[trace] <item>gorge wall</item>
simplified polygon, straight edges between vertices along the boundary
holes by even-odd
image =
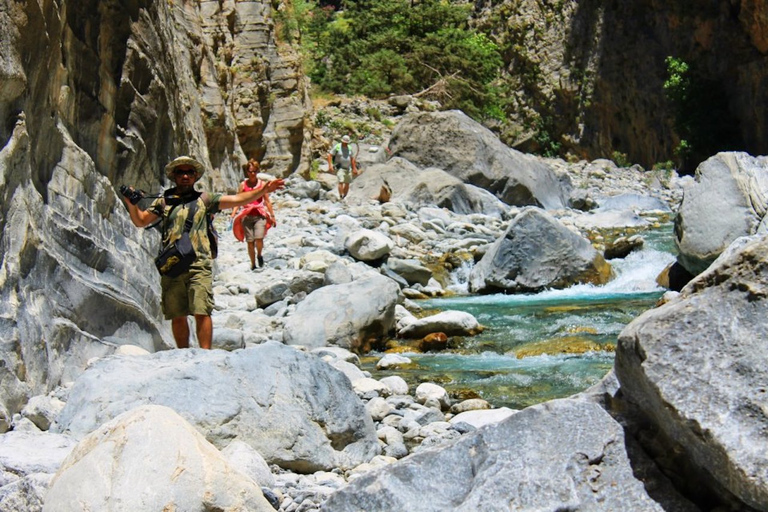
[[[768,6],[755,0],[731,0],[692,4],[680,1],[639,0],[588,1],[489,0],[477,3],[478,25],[493,32],[507,64],[507,84],[515,113],[513,127],[501,136],[518,149],[537,149],[543,139],[553,138],[575,156],[586,158],[611,157],[614,151],[626,154],[628,160],[649,167],[658,162],[673,160],[681,135],[675,125],[675,106],[666,99],[662,85],[667,78],[666,58],[670,56],[689,63],[694,82],[708,95],[701,112],[684,112],[696,129],[705,123],[723,134],[716,143],[723,143],[723,138],[733,138],[737,147],[718,147],[685,164],[694,167],[703,159],[722,149],[739,149],[755,154],[768,153],[768,99],[766,95],[768,39]]]

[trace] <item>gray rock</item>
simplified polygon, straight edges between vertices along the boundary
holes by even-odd
[[[345,243],[345,247],[356,260],[367,262],[379,260],[390,252],[394,244],[387,236],[381,233],[366,229],[353,232],[349,235]]]
[[[432,271],[426,267],[422,265],[420,261],[413,259],[407,259],[389,258],[386,264],[391,270],[402,277],[411,285],[418,283],[423,285],[427,284],[432,276]]]
[[[224,328],[220,328],[218,329],[214,329],[213,334],[212,344],[214,348],[231,351],[245,347],[245,344],[243,332],[240,330]]]
[[[398,336],[409,338],[420,338],[432,333],[442,332],[448,336],[465,336],[477,334],[483,330],[474,316],[469,313],[461,311],[443,311],[435,315],[421,318],[414,318],[406,323],[403,323],[403,327],[398,330]]]
[[[22,416],[33,422],[39,429],[44,431],[49,429],[56,417],[64,407],[65,403],[57,398],[52,396],[33,396],[21,411]]]
[[[538,208],[526,208],[513,219],[506,231],[491,247],[473,269],[470,275],[470,291],[487,293],[497,291],[520,292],[539,291],[545,288],[563,288],[575,283],[584,282],[603,284],[613,276],[610,266],[586,239],[568,229],[550,215]]]
[[[236,438],[248,443],[270,463],[299,472],[353,466],[368,460],[378,452],[373,426],[345,376],[316,357],[275,342],[268,343],[233,352],[191,350],[162,352],[145,358],[113,357],[97,362],[75,382],[66,406],[58,421],[57,430],[80,438],[121,413],[143,404],[152,403],[172,408],[203,432],[209,441],[222,448]]]
[[[433,167],[441,169],[456,177],[465,183],[484,188],[509,205],[534,205],[546,208],[561,208],[565,206],[568,192],[550,167],[542,162],[507,147],[490,131],[459,111],[446,111],[442,112],[416,114],[407,116],[395,127],[390,140],[391,155],[401,157],[420,167]]]
[[[221,453],[192,426],[170,408],[153,405],[145,405],[121,414],[84,438],[68,456],[54,478],[45,499],[44,512],[61,512],[89,510],[115,510],[119,511],[162,510],[171,507],[183,510],[227,509],[272,512],[272,508],[255,482],[229,465]],[[136,468],[153,468],[147,472]]]
[[[695,469],[686,477],[702,479],[702,474],[710,475],[717,483],[713,488],[726,501],[730,493],[757,510],[768,509],[768,467],[765,463],[765,454],[768,450],[768,400],[765,340],[768,336],[766,297],[768,293],[768,277],[766,259],[768,240],[762,237],[725,255],[685,287],[679,296],[661,307],[645,312],[622,331],[617,348],[615,370],[625,397],[636,405],[672,443],[667,453],[688,453],[687,467]]]
[[[254,295],[258,306],[263,308],[286,298],[292,294],[289,284],[285,282],[281,281],[270,280],[265,282],[256,288]]]
[[[659,511],[664,510],[648,496],[641,481],[634,478],[625,447],[623,429],[597,404],[565,400],[556,400],[528,408],[500,423],[466,435],[449,445],[424,450],[385,468],[361,476],[329,497],[321,509],[330,512],[407,510],[413,512],[433,512],[449,510],[458,512],[507,511],[511,502],[520,510],[586,510]]]
[[[77,443],[74,439],[69,436],[45,432],[19,432],[13,431],[0,436],[0,470],[19,476],[31,475],[37,473],[44,473],[53,475],[59,468],[62,462],[66,458]]]
[[[50,483],[53,478],[53,474],[35,473],[20,478],[10,483],[0,487],[0,509],[5,511],[42,512],[45,499]]]
[[[261,487],[275,487],[275,479],[263,457],[252,447],[246,443],[236,439],[220,452],[231,466],[252,479]]]
[[[679,251],[678,262],[693,275],[697,275],[709,266],[726,247],[738,237],[755,234],[768,209],[768,157],[753,157],[745,153],[719,153],[702,163],[697,169],[694,184],[687,186],[675,222],[676,243]]]
[[[399,294],[399,288],[394,281],[378,274],[372,274],[370,277],[344,284],[326,286],[311,293],[297,307],[295,314],[286,319],[283,335],[284,343],[312,348],[322,347],[328,344],[335,345],[356,352],[365,352],[372,342],[378,341],[390,331],[394,325],[394,310]]]
[[[436,206],[450,210],[460,214],[483,213],[497,217],[501,217],[507,209],[506,205],[491,193],[470,183],[466,183],[442,169],[436,168],[431,164],[422,168],[402,158],[394,157],[385,163],[374,165],[354,181],[350,189],[349,199],[357,203],[366,202],[377,195],[382,184],[386,184],[392,191],[391,199],[414,207],[425,206]]]

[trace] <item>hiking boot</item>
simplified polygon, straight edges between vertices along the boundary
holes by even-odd
[[[264,265],[264,261],[262,256],[260,254],[257,258],[259,267],[263,267]]]

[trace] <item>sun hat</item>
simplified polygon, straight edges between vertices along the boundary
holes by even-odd
[[[174,172],[178,167],[185,166],[192,167],[196,173],[196,180],[200,179],[204,172],[204,166],[196,160],[188,156],[180,156],[175,159],[165,166],[165,171],[166,175],[170,180],[174,180]]]
[[[350,143],[351,140],[349,136],[348,135],[344,135],[341,140],[343,144],[344,143]]]

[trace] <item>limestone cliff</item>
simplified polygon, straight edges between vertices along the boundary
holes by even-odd
[[[17,412],[27,398],[73,378],[91,357],[110,353],[118,341],[128,339],[153,351],[168,345],[170,337],[159,313],[159,284],[151,259],[158,242],[157,234],[134,229],[115,190],[126,182],[157,194],[164,186],[163,164],[179,154],[193,154],[206,165],[203,188],[233,190],[241,175],[240,164],[252,156],[262,160],[267,170],[282,176],[297,170],[309,151],[304,137],[309,101],[295,51],[277,44],[269,1],[109,0],[0,0],[0,333],[0,431],[7,415]]]
[[[522,150],[533,148],[549,136],[577,157],[609,157],[616,151],[626,154],[630,161],[649,166],[672,158],[681,136],[674,124],[674,106],[665,99],[666,57],[671,56],[691,64],[695,79],[712,97],[702,107],[703,112],[688,112],[699,125],[710,122],[714,130],[724,130],[735,139],[737,148],[718,147],[688,165],[693,166],[720,149],[741,149],[758,155],[768,152],[768,98],[765,85],[768,75],[768,32],[768,6],[763,2],[740,0],[697,3],[652,0],[603,2],[597,1],[488,0],[478,3],[478,24],[494,33],[507,65],[507,83],[516,117],[514,127],[502,136]]]

